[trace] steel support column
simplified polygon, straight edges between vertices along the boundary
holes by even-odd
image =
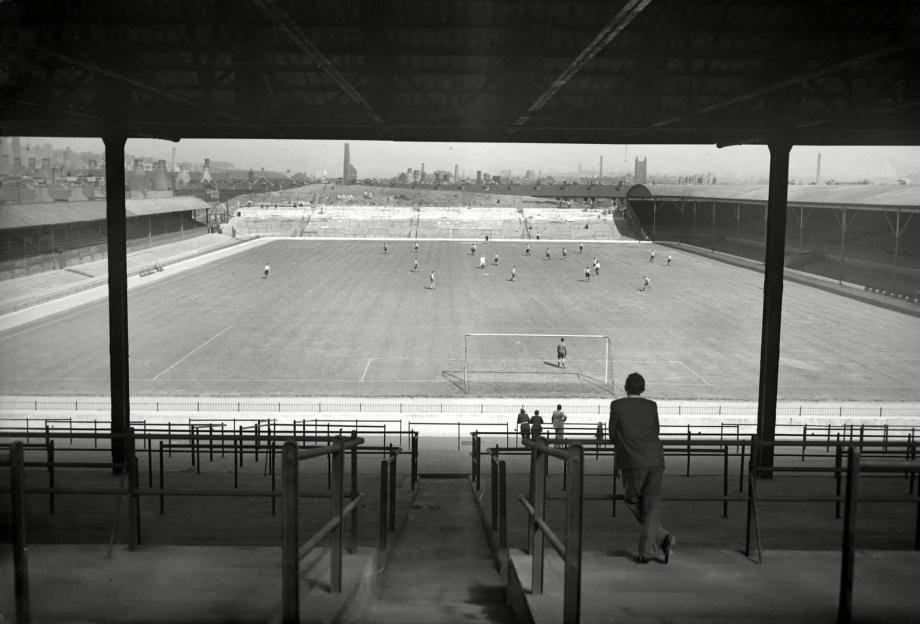
[[[711,220],[710,245],[712,251],[714,252],[715,242],[716,218],[716,202],[714,199],[711,203],[711,211],[712,209]]]
[[[111,391],[111,430],[113,437],[111,448],[113,471],[117,473],[125,469],[125,440],[114,436],[126,434],[130,420],[129,397],[129,373],[126,238],[125,178],[124,165],[126,136],[121,135],[104,137],[106,168],[106,205],[108,272],[110,379]]]
[[[694,198],[692,206],[692,216],[691,235],[691,239],[693,239],[695,245],[695,231],[696,221],[697,203]]]
[[[842,211],[841,218],[841,230],[839,254],[839,258],[838,281],[842,283],[844,275],[844,266],[845,262],[844,258],[845,252],[846,228],[847,224],[847,210],[845,205],[841,207]]]
[[[895,275],[898,271],[899,255],[899,243],[901,231],[900,224],[900,219],[901,211],[899,207],[896,212],[895,242],[894,253],[894,265]]]
[[[791,144],[787,142],[770,142],[769,147],[771,157],[770,162],[765,259],[765,272],[759,386],[757,433],[760,440],[772,442],[775,438],[777,390],[783,285],[789,158]],[[774,454],[772,445],[765,445],[760,456],[762,466],[772,466]],[[764,473],[765,479],[770,477],[770,473]]]
[[[737,201],[736,206],[736,238],[740,238],[740,225],[741,203]]]

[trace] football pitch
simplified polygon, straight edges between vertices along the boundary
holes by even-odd
[[[274,240],[129,291],[130,391],[134,396],[464,396],[597,397],[622,394],[624,376],[637,370],[647,377],[647,395],[657,398],[757,400],[763,296],[763,275],[710,259],[656,245],[586,242],[581,254],[577,244],[530,240],[531,256],[524,256],[525,241],[479,243],[472,255],[469,242],[420,240],[417,255],[410,241],[391,241],[385,254],[382,241]],[[781,400],[916,400],[920,394],[920,319],[795,283],[785,282],[778,395]],[[0,333],[0,393],[7,395],[106,395],[109,391],[107,306],[103,300]],[[596,342],[571,339],[566,369],[557,368],[555,347],[560,337],[580,334],[610,337],[609,355]],[[547,338],[478,338],[473,370],[464,375],[466,334],[546,334]],[[600,273],[585,280],[585,266],[600,261]],[[264,263],[271,262],[271,277],[263,279]],[[649,276],[650,287],[642,291],[643,276]]]

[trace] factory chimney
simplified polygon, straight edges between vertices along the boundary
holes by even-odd
[[[144,195],[146,184],[146,178],[142,159],[134,159],[133,164],[133,169],[130,184],[130,190],[132,198],[136,194],[140,196]]]
[[[170,186],[166,168],[166,163],[165,158],[157,161],[155,165],[153,185],[153,190],[158,191],[165,191],[170,190]]]
[[[817,185],[821,184],[821,153],[818,153],[817,160],[817,168],[815,184]]]
[[[598,183],[601,184],[603,183],[603,157],[601,154],[600,159],[599,170]]]
[[[350,163],[350,144],[345,142],[344,148],[344,152],[343,175],[342,177],[344,185],[349,183]]]
[[[13,164],[13,173],[18,175],[21,171],[22,163],[22,159],[20,137],[16,136],[11,138],[10,152],[11,160]]]

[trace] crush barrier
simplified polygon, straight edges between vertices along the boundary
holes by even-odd
[[[342,432],[325,435],[325,428],[318,428],[319,436],[303,428],[301,423],[278,423],[262,421],[228,430],[213,423],[192,423],[188,425],[152,424],[139,434],[132,428],[139,447],[134,450],[134,460],[138,462],[138,485],[144,480],[141,468],[146,454],[147,494],[156,494],[159,499],[159,514],[164,515],[167,496],[202,496],[221,491],[225,496],[244,496],[269,499],[271,515],[276,515],[277,491],[276,453],[281,449],[280,442],[291,438],[302,444],[325,444],[339,436]],[[55,476],[60,468],[90,468],[113,469],[113,461],[62,461],[55,457],[55,449],[81,455],[109,453],[109,445],[104,443],[118,437],[94,425],[91,429],[77,424],[62,430],[55,430],[46,424],[44,431],[30,430],[28,438],[37,439],[41,435],[41,442],[26,441],[23,449],[45,453],[45,462],[28,461],[26,467],[47,468],[48,486],[42,490],[48,494],[48,511],[54,513],[55,494],[93,494],[118,493],[108,490],[89,492],[85,490],[55,487]],[[233,490],[209,490],[177,489],[167,487],[165,466],[174,453],[187,455],[197,475],[201,473],[205,460],[213,462],[216,456],[225,457],[228,451],[232,454]],[[382,439],[384,444],[377,446],[362,445],[355,454],[411,455],[410,485],[414,490],[418,482],[418,432],[385,430],[379,426],[369,426],[363,429],[351,431],[350,436],[362,435]],[[263,476],[270,479],[270,490],[240,489],[240,471],[247,455],[254,464],[260,462],[260,454],[264,460]],[[0,450],[11,443],[3,441],[27,438],[26,431],[0,428]],[[408,449],[387,443],[386,434],[392,440],[405,438],[409,443]],[[327,490],[332,488],[331,462],[327,462],[326,470]],[[55,440],[69,442],[71,447],[55,445]],[[75,442],[85,442],[83,446],[73,447]],[[154,478],[158,479],[158,488],[154,488]],[[40,491],[30,488],[31,494]]]
[[[330,553],[330,587],[332,592],[341,592],[342,577],[342,556],[345,542],[343,526],[347,516],[351,518],[349,547],[353,553],[357,547],[357,506],[365,495],[357,491],[357,448],[365,441],[357,436],[347,439],[336,437],[329,446],[299,449],[294,441],[285,442],[282,451],[282,470],[283,490],[281,494],[284,508],[282,535],[282,615],[285,622],[299,622],[299,563],[328,533],[334,535]],[[54,488],[26,488],[25,443],[17,439],[0,452],[0,466],[10,466],[10,505],[15,584],[16,622],[30,622],[30,605],[26,526],[26,494],[54,490]],[[330,498],[332,518],[305,542],[300,544],[297,537],[298,520],[297,505],[303,494],[297,487],[297,465],[301,460],[322,456],[332,456],[333,484],[331,492],[310,494]],[[122,468],[127,468],[129,505],[129,550],[135,550],[140,543],[140,510],[138,502],[139,495],[164,493],[141,491],[138,486],[137,461],[135,454],[135,431],[130,430],[123,437],[126,441],[126,462]],[[349,451],[351,455],[351,490],[345,491],[344,456]],[[74,494],[117,494],[118,490],[84,489],[65,491]],[[193,495],[226,496],[231,494],[218,490],[208,490],[200,492],[180,492]],[[389,500],[394,501],[393,494],[388,494]],[[350,502],[344,504],[346,496]]]
[[[847,450],[847,461],[845,505],[840,586],[838,609],[838,623],[849,624],[852,620],[852,605],[855,563],[855,547],[857,508],[859,500],[858,493],[861,473],[909,473],[912,477],[920,473],[920,462],[916,461],[916,447],[914,447],[913,459],[897,463],[885,462],[862,462],[862,450],[855,446],[850,446]],[[918,512],[915,533],[915,548],[920,550],[920,497],[917,501]]]

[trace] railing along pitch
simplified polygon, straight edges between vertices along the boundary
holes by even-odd
[[[345,452],[364,443],[363,438],[353,437],[346,440],[337,437],[330,446],[300,449],[294,441],[285,441],[282,451],[282,510],[282,619],[287,624],[300,622],[299,593],[299,563],[328,533],[333,533],[333,543],[330,554],[330,590],[334,593],[340,593],[342,584],[342,552],[344,548],[344,536],[342,528],[347,515],[356,513],[358,504],[364,495],[354,493],[349,505],[344,505],[344,463]],[[298,466],[300,460],[324,456],[331,457],[332,488],[330,520],[301,546],[298,536]],[[356,535],[352,534],[351,543],[353,549],[356,543]],[[352,530],[357,526],[353,522]]]
[[[583,483],[584,474],[583,447],[577,444],[568,446],[566,450],[550,448],[543,439],[537,441],[525,440],[524,445],[531,449],[531,473],[533,477],[533,505],[521,494],[519,499],[531,519],[528,529],[532,561],[532,593],[540,595],[543,591],[544,551],[544,536],[564,560],[563,623],[568,624],[578,624],[580,617],[582,539]],[[564,460],[566,464],[566,499],[565,542],[563,543],[545,520],[547,459],[551,456]]]

